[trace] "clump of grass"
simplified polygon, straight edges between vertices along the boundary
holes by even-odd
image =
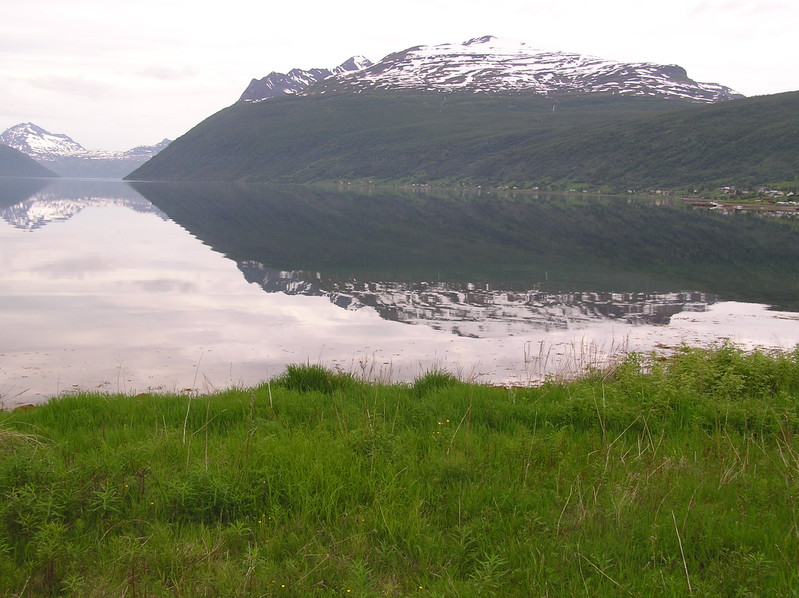
[[[412,385],[413,390],[417,396],[422,397],[435,391],[453,386],[459,383],[458,377],[444,370],[435,368],[428,371],[415,379]]]
[[[331,394],[336,391],[355,387],[356,381],[351,374],[340,372],[335,372],[317,364],[291,364],[286,367],[285,372],[273,380],[274,383],[287,389],[305,393],[312,392],[317,392],[325,394]]]
[[[0,428],[0,456],[4,454],[13,452],[19,447],[37,447],[42,445],[42,441],[35,435],[15,430]]]

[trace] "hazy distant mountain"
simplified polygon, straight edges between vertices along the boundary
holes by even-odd
[[[52,133],[32,123],[20,123],[4,131],[0,136],[0,142],[24,153],[62,176],[92,178],[121,178],[145,162],[171,142],[166,139],[153,146],[140,146],[123,152],[88,150],[66,135]]]
[[[357,71],[372,65],[371,61],[362,56],[354,56],[333,69],[321,68],[316,68],[305,70],[297,68],[285,73],[272,72],[262,79],[253,79],[238,100],[248,102],[259,101],[288,94],[296,94],[316,83],[334,75],[348,72]]]
[[[20,123],[4,131],[0,136],[0,141],[36,159],[50,160],[59,157],[85,154],[88,150],[64,134],[53,134],[32,123]]]
[[[58,175],[43,166],[25,154],[16,149],[4,144],[0,144],[0,176],[13,177],[54,177]]]

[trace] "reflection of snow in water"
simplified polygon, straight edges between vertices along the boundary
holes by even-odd
[[[170,300],[163,302],[158,314],[137,314],[126,322],[109,322],[125,341],[98,340],[105,332],[96,329],[89,337],[64,341],[64,348],[4,352],[0,393],[6,406],[40,400],[47,396],[78,388],[131,393],[153,389],[167,391],[207,391],[232,386],[252,386],[281,372],[287,363],[306,362],[319,363],[373,379],[388,381],[408,381],[432,367],[440,367],[477,382],[507,385],[526,385],[550,376],[569,376],[588,367],[599,367],[628,351],[646,352],[683,343],[698,347],[729,339],[745,348],[788,349],[799,343],[799,314],[768,311],[761,305],[720,302],[705,312],[677,314],[668,326],[642,326],[605,322],[578,330],[539,331],[523,337],[469,339],[436,330],[381,320],[371,308],[352,312],[338,309],[322,298],[242,293],[217,312],[207,312],[201,325],[194,321],[197,315]],[[168,326],[153,325],[152,319],[171,321]]]
[[[358,282],[324,282],[320,273],[288,272],[269,269],[256,262],[250,261],[238,264],[246,279],[259,285],[270,293],[281,292],[291,295],[326,296],[337,306],[351,310],[373,307],[383,319],[417,325],[425,325],[459,335],[479,338],[523,335],[535,330],[549,331],[580,328],[608,318],[631,324],[666,324],[671,316],[682,311],[702,311],[716,300],[714,296],[698,292],[651,293],[571,292],[552,293],[535,290],[509,291],[471,284],[436,283]]]
[[[71,182],[74,187],[70,193],[70,181],[60,181],[55,190],[47,188],[14,205],[0,208],[0,217],[14,227],[26,230],[34,230],[52,223],[68,220],[84,209],[90,207],[104,207],[121,206],[137,212],[156,214],[163,219],[168,218],[160,210],[129,187],[115,182],[93,181],[91,193],[87,193],[79,182]]]

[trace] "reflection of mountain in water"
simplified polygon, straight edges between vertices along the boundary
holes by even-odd
[[[328,280],[393,281],[412,284],[419,281],[488,282],[495,288],[523,291],[533,288],[552,294],[582,292],[667,294],[691,288],[728,300],[770,304],[778,309],[799,310],[799,222],[759,218],[744,214],[730,216],[693,210],[682,203],[634,198],[597,198],[544,194],[478,195],[451,191],[420,193],[371,187],[348,191],[310,186],[209,184],[136,183],[136,189],[197,238],[238,263],[256,262],[281,271],[321,272]]]
[[[0,207],[0,217],[16,228],[32,231],[52,222],[68,220],[86,207],[124,207],[140,213],[153,213],[164,219],[168,217],[125,183],[113,181],[96,181],[58,180],[42,189],[41,186],[31,189],[29,197],[15,197],[15,202],[5,201]]]
[[[247,280],[260,285],[268,292],[281,292],[291,295],[327,296],[335,304],[345,309],[374,308],[383,319],[412,324],[423,324],[463,336],[480,337],[504,337],[528,333],[532,330],[543,330],[579,328],[590,322],[611,319],[633,324],[667,324],[671,316],[682,311],[702,311],[716,300],[713,296],[698,292],[652,293],[570,292],[555,293],[538,290],[516,291],[493,289],[488,285],[441,283],[356,282],[324,282],[321,275],[297,271],[289,272],[270,269],[256,262],[249,261],[238,264]]]

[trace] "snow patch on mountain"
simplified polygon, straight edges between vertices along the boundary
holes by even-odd
[[[316,94],[334,91],[397,90],[408,89],[441,92],[496,92],[547,95],[583,93],[603,93],[656,96],[686,99],[697,102],[714,102],[743,96],[729,88],[715,83],[701,83],[691,80],[684,69],[677,65],[662,65],[650,63],[626,63],[573,53],[545,51],[536,48],[526,42],[485,36],[460,43],[413,47],[387,56],[378,62],[361,70],[334,75],[311,87],[305,93]]]
[[[22,123],[9,128],[0,135],[0,142],[27,154],[35,159],[46,156],[61,156],[85,154],[88,150],[64,134],[53,134],[32,123]]]

